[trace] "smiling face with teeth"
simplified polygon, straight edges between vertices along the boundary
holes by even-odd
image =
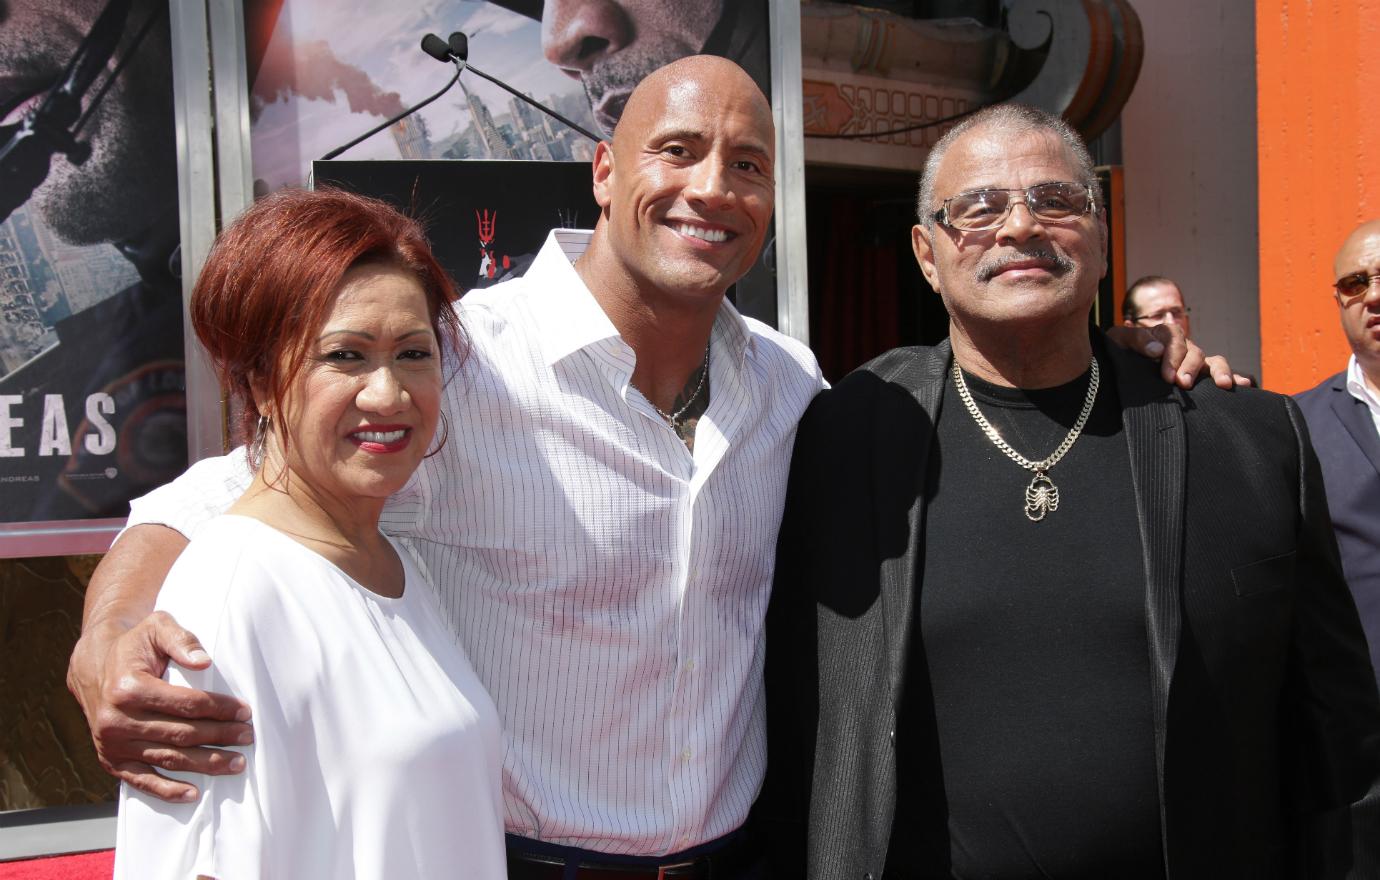
[[[364,264],[348,270],[331,308],[308,349],[306,360],[288,389],[266,451],[265,474],[271,484],[285,469],[289,475],[288,485],[302,488],[316,498],[354,504],[363,497],[381,501],[402,487],[422,459],[432,441],[438,419],[442,384],[440,356],[424,290],[412,273],[392,265]],[[256,404],[261,411],[272,411],[270,396],[256,389]],[[279,426],[285,427],[289,438],[285,452],[278,440]]]
[[[699,55],[663,68],[642,82],[629,100],[611,145],[601,143],[594,161],[594,193],[603,213],[600,220],[609,248],[644,300],[652,297],[697,308],[717,308],[722,294],[748,270],[760,252],[774,205],[774,130],[770,106],[751,78],[730,60]]]

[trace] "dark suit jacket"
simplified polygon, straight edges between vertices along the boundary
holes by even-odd
[[[1331,516],[1340,550],[1343,569],[1369,640],[1372,665],[1380,679],[1380,440],[1368,407],[1346,390],[1346,372],[1341,372],[1295,398],[1306,419],[1314,447],[1320,462]]]
[[[1109,346],[1110,364],[1122,406],[1146,570],[1126,577],[1144,576],[1163,846],[1171,878],[1380,877],[1380,702],[1354,604],[1343,580],[1317,468],[1301,416],[1291,399],[1255,390],[1222,391],[1207,382],[1186,393],[1162,383],[1154,363]],[[917,778],[896,780],[896,717],[904,688],[924,699],[928,682],[907,680],[918,597],[926,466],[938,404],[952,357],[947,345],[897,350],[881,356],[814,400],[799,429],[768,626],[769,769],[760,808],[774,852],[776,878],[882,878],[898,784],[931,793],[928,826],[905,830],[904,841],[929,839],[948,854],[942,771],[933,728],[908,734],[903,745],[924,750]],[[949,877],[946,854],[924,876]]]

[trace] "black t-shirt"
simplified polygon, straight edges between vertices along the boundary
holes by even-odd
[[[947,863],[956,878],[1163,878],[1145,608],[1145,577],[1128,454],[1112,377],[1104,368],[1097,401],[1081,436],[1048,475],[1059,491],[1058,508],[1036,523],[1025,514],[1025,493],[1033,474],[1007,457],[984,435],[948,380],[942,401],[927,476],[927,505],[908,683],[898,727],[898,806],[887,878],[927,877]],[[1068,385],[1034,392],[998,387],[964,374],[979,409],[1015,450],[1033,461],[1051,454],[1074,424],[1086,397],[1088,373]],[[944,792],[930,791],[935,774],[923,772],[936,738]]]

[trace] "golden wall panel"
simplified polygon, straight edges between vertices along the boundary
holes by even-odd
[[[99,802],[114,798],[118,784],[98,765],[83,714],[64,684],[67,660],[78,636],[85,588],[99,556],[0,560],[0,811]]]

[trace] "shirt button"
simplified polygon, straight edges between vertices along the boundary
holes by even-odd
[[[682,760],[687,762],[691,760],[692,756],[692,749],[688,747],[682,751],[681,756]]]
[[[688,673],[694,671],[696,665],[694,660],[691,659],[686,662],[685,669]]]

